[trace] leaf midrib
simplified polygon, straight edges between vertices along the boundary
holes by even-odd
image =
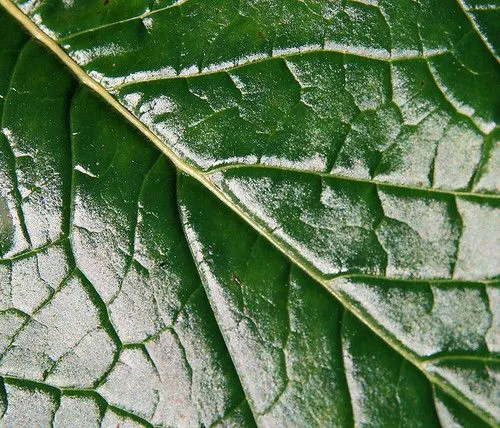
[[[331,288],[332,280],[324,278],[292,254],[263,227],[254,221],[251,217],[235,204],[213,184],[206,173],[201,172],[190,165],[165,144],[161,139],[120,103],[99,83],[93,79],[50,37],[39,28],[15,5],[9,0],[0,0],[0,5],[22,25],[32,37],[39,41],[54,54],[64,65],[68,67],[78,80],[97,94],[139,131],[170,159],[179,172],[183,172],[200,182],[222,202],[261,235],[265,237],[272,244],[294,264],[300,268],[329,292],[348,310],[379,337],[405,359],[418,368],[427,378],[431,384],[436,384],[449,395],[454,398],[474,414],[492,426],[496,423],[492,417],[474,406],[441,381],[438,377],[426,371],[423,366],[421,361],[405,349],[397,339],[386,334],[378,325],[374,325],[366,316],[339,293]],[[188,0],[180,0],[173,4],[182,3]],[[418,188],[421,192],[430,190]],[[469,196],[477,196],[477,194],[470,194]]]

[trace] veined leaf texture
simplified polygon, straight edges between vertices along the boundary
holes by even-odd
[[[500,4],[495,0],[0,0],[0,378],[0,427],[273,426],[474,427],[500,424],[500,196],[499,89]]]

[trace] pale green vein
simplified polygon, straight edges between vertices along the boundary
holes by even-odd
[[[498,59],[496,55],[493,47],[485,35],[481,31],[473,17],[469,12],[469,7],[465,4],[463,0],[456,0],[459,6],[469,21],[473,29],[480,38],[486,48],[491,54],[496,61],[499,62],[499,57]]]
[[[373,179],[366,179],[344,175],[340,175],[323,171],[307,170],[290,166],[286,166],[260,163],[262,164],[229,164],[209,169],[204,173],[208,178],[212,180],[211,176],[215,176],[215,174],[227,172],[240,169],[259,169],[285,171],[295,173],[301,173],[324,178],[350,181],[370,185],[374,185],[381,188],[397,188],[422,192],[425,194],[442,194],[460,197],[470,197],[488,199],[500,199],[500,194],[481,193],[469,191],[452,190],[441,188],[429,188],[391,183]]]
[[[108,89],[115,91],[136,84],[185,78],[202,77],[220,73],[229,73],[248,66],[278,59],[288,59],[318,53],[346,55],[391,63],[434,58],[446,54],[447,50],[436,50],[424,53],[420,52],[392,53],[383,49],[376,49],[364,48],[351,45],[334,43],[327,43],[323,46],[315,45],[309,45],[277,50],[273,51],[271,55],[266,53],[257,53],[219,64],[213,64],[200,69],[194,65],[185,68],[176,73],[169,66],[163,69],[144,72],[133,73],[125,78],[121,77],[114,78],[110,77],[106,78]],[[74,56],[74,52],[69,51],[67,55]],[[192,71],[194,67],[197,71]]]

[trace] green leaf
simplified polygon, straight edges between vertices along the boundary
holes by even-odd
[[[425,426],[476,426],[500,424],[500,257],[500,183],[498,7],[490,3],[455,0],[278,1],[184,0],[173,1],[63,0],[0,2],[0,106],[2,118],[0,141],[0,422],[6,426]]]

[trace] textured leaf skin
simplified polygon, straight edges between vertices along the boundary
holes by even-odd
[[[34,40],[5,12],[0,12],[0,104],[2,119],[0,143],[0,425],[7,426],[446,426],[479,426],[500,424],[499,373],[499,233],[498,44],[498,9],[488,4],[457,1],[250,2],[181,0],[177,2],[49,1],[1,3],[26,24],[28,16],[41,30],[30,29],[46,43],[49,36],[64,50],[56,52],[68,64],[70,58],[101,87],[91,91],[42,45]],[[100,98],[108,93],[135,116],[132,124]],[[166,156],[135,128],[151,130]]]

